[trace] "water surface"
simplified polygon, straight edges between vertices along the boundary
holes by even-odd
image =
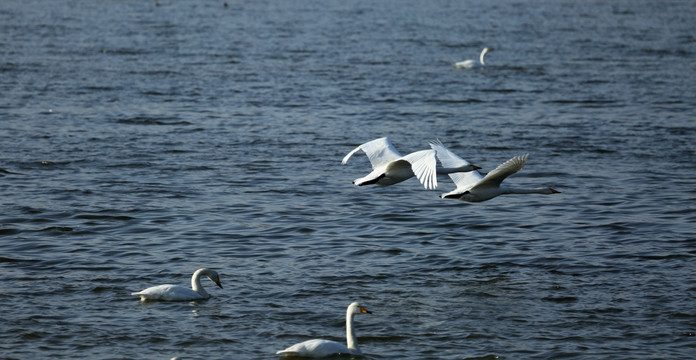
[[[498,1],[494,2],[304,1],[192,1],[18,1],[0,3],[0,227],[0,299],[4,304],[0,349],[3,358],[146,358],[273,359],[277,350],[313,337],[344,341],[344,309],[358,299],[374,314],[356,318],[357,334],[366,359],[689,358],[696,349],[695,184],[696,97],[694,2],[684,1]],[[426,191],[414,180],[385,188],[353,187],[350,182],[370,171],[362,154],[341,166],[342,157],[360,143],[387,135],[403,153],[423,149],[437,137],[455,152],[488,170],[515,155],[531,153],[526,167],[507,181],[518,186],[553,186],[563,194],[500,197],[477,205],[437,198],[455,186],[444,176],[437,191]],[[213,296],[208,302],[142,304],[129,293],[164,282],[188,285],[192,271],[205,265],[220,272],[224,290],[204,281]],[[484,46],[495,47],[482,71],[457,70],[452,63],[477,56]]]

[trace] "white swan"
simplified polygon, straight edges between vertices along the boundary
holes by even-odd
[[[187,301],[207,299],[211,296],[205,291],[200,282],[200,276],[205,275],[218,286],[222,289],[218,273],[207,268],[202,268],[195,271],[191,279],[192,289],[187,288],[183,286],[166,284],[164,285],[154,286],[141,291],[132,293],[131,295],[140,296],[141,301],[153,300],[172,301]]]
[[[325,357],[334,354],[361,354],[353,327],[353,317],[357,314],[371,314],[371,312],[357,302],[353,302],[348,307],[346,313],[346,336],[347,346],[334,341],[319,339],[308,340],[291,346],[275,353],[287,356],[316,357],[314,358]]]
[[[488,200],[500,195],[507,194],[551,194],[560,192],[550,188],[517,188],[509,187],[501,183],[504,179],[520,170],[525,164],[528,157],[528,153],[522,156],[516,156],[498,166],[484,177],[477,171],[462,173],[454,173],[449,175],[456,185],[456,189],[448,193],[441,195],[442,198],[451,198],[469,202],[479,202]],[[447,166],[452,167],[469,163],[444,147],[440,141],[436,140],[429,145],[437,152],[437,156],[443,166]]]
[[[465,69],[478,68],[485,67],[484,56],[489,52],[493,51],[494,49],[489,47],[485,47],[482,51],[480,55],[479,62],[476,62],[476,60],[468,60],[462,61],[455,63],[455,68]]]
[[[432,149],[419,151],[403,156],[398,152],[386,136],[360,145],[346,155],[342,160],[342,164],[346,164],[350,157],[359,150],[363,151],[368,157],[373,169],[368,175],[354,180],[353,184],[361,186],[374,184],[384,186],[392,185],[416,176],[426,189],[435,189],[437,185],[437,174],[447,174],[462,171],[471,171],[480,168],[474,165],[469,164],[462,166],[447,168],[437,168],[436,151]]]

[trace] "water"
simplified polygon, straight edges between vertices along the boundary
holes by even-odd
[[[137,1],[9,1],[0,2],[0,239],[1,356],[8,359],[55,358],[122,359],[126,358],[273,359],[277,350],[313,337],[344,341],[344,308],[358,299],[374,314],[356,317],[357,334],[366,359],[689,358],[696,352],[696,181],[696,97],[694,2],[604,1],[226,1]],[[437,198],[455,186],[444,176],[437,191],[426,191],[414,180],[386,188],[356,188],[350,181],[367,173],[369,164],[362,154],[341,166],[340,159],[358,144],[385,135],[404,153],[426,148],[428,141],[439,137],[450,149],[488,170],[515,155],[531,153],[526,167],[507,181],[518,186],[553,186],[563,194],[500,197],[477,205]],[[191,273],[204,265],[220,272],[224,290],[204,281],[213,298],[197,303],[141,303],[129,293],[164,282],[188,285]],[[476,57],[484,46],[494,47],[484,71],[462,71],[451,66],[456,61]]]

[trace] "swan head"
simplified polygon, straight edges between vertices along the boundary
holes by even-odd
[[[202,275],[206,275],[211,281],[215,283],[218,287],[223,288],[221,284],[219,274],[215,271],[207,268],[203,268],[198,270],[198,272]]]
[[[485,54],[486,53],[494,51],[494,48],[490,47],[485,47],[487,48],[484,48],[482,52]]]
[[[349,305],[348,309],[348,313],[353,314],[372,314],[372,312],[368,310],[357,302],[354,302]]]

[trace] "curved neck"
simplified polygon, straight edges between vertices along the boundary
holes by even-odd
[[[353,319],[354,315],[349,307],[346,314],[346,332],[347,348],[357,353],[361,353],[357,343],[357,339],[354,332],[353,327]]]
[[[487,50],[485,49],[481,52],[480,57],[480,61],[481,65],[485,65],[484,58],[484,57],[487,52]]]
[[[202,297],[207,298],[211,296],[204,290],[204,289],[201,284],[200,280],[201,274],[202,276],[205,271],[206,270],[200,269],[193,273],[191,282],[192,288],[195,292],[199,293]]]

